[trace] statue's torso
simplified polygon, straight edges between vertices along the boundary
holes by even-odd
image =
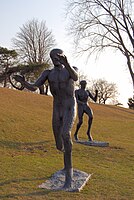
[[[87,103],[88,99],[89,96],[88,91],[81,89],[77,90],[77,92],[78,100],[82,102]]]
[[[64,99],[69,98],[74,96],[74,82],[70,77],[69,73],[65,68],[59,69],[55,69],[55,68],[51,70],[50,71],[50,72],[48,76],[49,86],[50,84],[50,90],[52,94],[54,97],[55,99],[56,97]]]

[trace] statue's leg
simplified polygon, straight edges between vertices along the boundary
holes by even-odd
[[[61,151],[64,151],[64,147],[63,142],[62,134],[61,130],[63,122],[62,118],[60,117],[59,106],[58,108],[56,104],[54,104],[53,107],[53,114],[52,123],[53,131],[55,139],[57,149]]]
[[[89,141],[93,141],[93,139],[91,133],[91,129],[93,118],[93,113],[91,109],[92,108],[87,107],[85,111],[85,112],[88,116],[88,125],[87,134]]]
[[[64,146],[64,161],[65,177],[65,181],[64,188],[68,188],[72,186],[71,185],[73,175],[72,158],[72,145],[71,134],[71,130],[73,123],[75,114],[74,111],[74,107],[72,106],[66,106],[66,109],[64,110],[63,123],[62,135]]]
[[[65,150],[64,155],[64,165],[65,177],[65,181],[64,188],[68,188],[71,187],[71,184],[73,176],[73,172],[72,159],[72,141],[70,139],[68,140],[64,138],[64,146]]]
[[[83,122],[83,116],[84,112],[83,111],[83,107],[82,106],[78,106],[78,121],[76,129],[74,136],[74,138],[77,142],[78,140],[78,132]]]

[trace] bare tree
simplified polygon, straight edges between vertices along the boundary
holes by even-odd
[[[55,44],[55,40],[53,36],[51,30],[50,32],[46,26],[45,20],[40,22],[36,19],[32,19],[23,25],[21,29],[20,27],[20,32],[18,32],[16,38],[13,39],[13,43],[19,55],[21,55],[22,59],[29,64],[37,64],[48,63],[49,61],[49,54],[50,50]]]
[[[132,0],[68,0],[68,6],[67,11],[70,18],[69,33],[73,35],[75,40],[75,43],[79,53],[88,52],[88,56],[95,52],[100,52],[104,49],[108,48],[113,48],[120,51],[126,58],[128,68],[133,82],[134,87],[134,71],[133,67],[134,59],[134,1]]]
[[[43,71],[45,66],[47,68],[48,68],[50,64],[50,60],[49,53],[52,47],[54,47],[55,43],[54,35],[53,37],[51,30],[50,32],[46,26],[45,20],[40,22],[36,19],[32,19],[23,25],[21,29],[20,27],[20,32],[18,32],[16,38],[13,38],[13,43],[16,50],[22,60],[24,64],[28,64],[29,66],[34,65],[40,66],[44,67],[42,69]],[[41,72],[41,69],[40,67],[35,71],[34,69],[34,73],[30,72],[31,73],[29,77],[29,79],[33,79],[38,77]],[[43,94],[44,94],[44,86],[38,89],[40,89],[40,93]],[[48,88],[48,84],[45,84],[46,90],[47,92]]]
[[[100,79],[96,80],[93,80],[92,87],[89,89],[93,94],[95,90],[98,90],[98,100],[99,104],[106,104],[106,101],[111,100],[112,100],[112,101],[116,99],[118,93],[116,84],[114,83],[110,83],[104,79]]]

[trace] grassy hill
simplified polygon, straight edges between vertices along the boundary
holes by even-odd
[[[43,96],[36,94],[8,89],[0,88],[0,158],[1,162],[0,169],[0,187],[1,185],[0,199],[23,200],[52,200],[56,199],[65,200],[72,200],[76,199],[83,200],[130,200],[134,199],[133,183],[134,149],[134,111],[129,109],[106,105],[102,105],[90,103],[90,105],[94,113],[94,119],[92,129],[92,134],[95,140],[109,142],[110,146],[106,148],[85,146],[74,142],[73,147],[73,164],[74,168],[93,174],[84,189],[79,193],[69,193],[62,191],[53,192],[37,188],[42,183],[58,170],[63,169],[63,157],[62,153],[56,150],[51,124],[52,106],[52,97],[48,96]],[[81,128],[79,134],[79,138],[85,140],[87,139],[86,133],[87,125],[87,118],[85,115],[84,123]],[[73,136],[77,120],[76,118],[72,132]]]

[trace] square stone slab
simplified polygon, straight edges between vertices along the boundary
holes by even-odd
[[[64,190],[70,192],[80,192],[88,181],[91,176],[91,174],[88,174],[82,171],[75,169],[73,169],[73,176],[72,185],[71,187],[67,189],[63,189],[63,188],[65,181],[65,175],[64,170],[60,170],[55,173],[47,180],[46,181],[46,182],[41,184],[41,185],[37,186],[40,188],[51,190]]]
[[[87,141],[77,140],[79,141],[75,141],[78,143],[90,146],[104,147],[110,146],[109,145],[109,143],[108,142],[96,141]]]

